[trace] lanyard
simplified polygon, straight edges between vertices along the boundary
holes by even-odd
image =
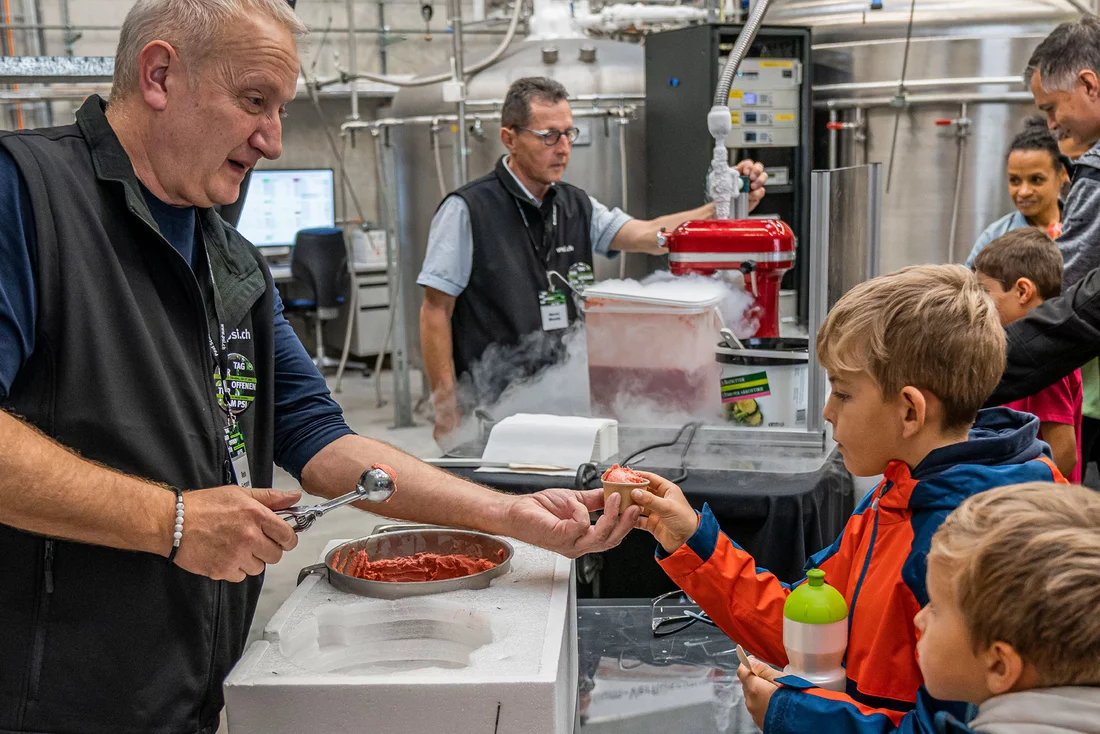
[[[221,378],[218,383],[218,388],[220,399],[220,406],[226,415],[227,428],[236,425],[236,418],[232,411],[231,394],[229,386],[230,379],[227,343],[224,323],[221,315],[223,311],[220,295],[209,259],[209,252],[205,252],[206,260],[213,295],[215,318],[219,338],[217,346],[210,332],[208,323],[208,340],[213,358],[220,372]]]
[[[528,237],[537,257],[545,250],[544,262],[548,268],[553,249],[553,243],[557,228],[558,208],[555,201],[551,205],[551,214],[550,221],[543,220],[543,240],[541,248],[536,242],[526,215],[519,200],[514,199],[525,227]]]

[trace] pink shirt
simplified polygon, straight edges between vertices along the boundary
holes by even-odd
[[[1005,407],[1035,415],[1041,422],[1051,422],[1074,426],[1075,437],[1078,460],[1076,466],[1067,478],[1070,482],[1081,483],[1083,468],[1081,453],[1082,410],[1082,383],[1079,369],[1071,374],[1051,385],[1032,396],[1007,403]],[[1040,429],[1039,439],[1044,438]]]

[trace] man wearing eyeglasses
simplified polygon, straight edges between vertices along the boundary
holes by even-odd
[[[609,209],[577,187],[561,182],[578,134],[563,85],[545,77],[526,77],[513,82],[503,104],[500,137],[509,154],[499,159],[493,171],[445,196],[432,221],[425,260],[417,282],[427,290],[420,317],[422,351],[436,413],[435,436],[439,442],[458,425],[469,398],[485,406],[495,401],[509,384],[557,361],[562,352],[560,335],[576,317],[573,300],[567,296],[566,283],[573,286],[593,282],[593,253],[608,256],[613,252],[667,253],[656,240],[660,229],[672,230],[684,221],[713,218],[713,204],[651,220],[636,220],[617,208]],[[761,164],[743,160],[737,168],[750,178],[750,210],[762,199],[767,178]],[[468,374],[472,394],[460,401],[455,383]]]

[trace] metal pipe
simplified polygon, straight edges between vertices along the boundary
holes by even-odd
[[[434,124],[430,129],[432,147],[436,173],[440,191],[441,200],[447,196],[448,191],[444,176],[441,158],[439,135],[441,129],[438,124]]]
[[[952,209],[948,255],[948,262],[952,263],[956,262],[956,245],[961,193],[964,171],[963,167],[967,138],[969,134],[969,120],[967,116],[967,103],[961,103],[960,116],[955,122],[957,145],[957,158],[955,184]]]
[[[621,200],[620,205],[621,209],[624,213],[628,213],[628,192],[626,142],[626,127],[629,122],[627,118],[619,117],[619,139],[620,177]],[[620,252],[619,256],[620,260],[620,279],[625,279],[626,275],[626,252]]]
[[[388,38],[389,34],[385,24],[384,0],[378,0],[378,23],[380,30],[380,36],[378,40],[379,64],[380,72],[384,75],[388,73],[388,61],[387,54]]]
[[[617,103],[631,101],[645,101],[646,97],[645,93],[623,93],[621,94],[584,94],[572,95],[567,98],[570,103],[593,102],[601,102],[608,101]],[[501,108],[504,99],[495,99],[467,100],[467,107],[490,107]]]
[[[855,121],[856,125],[855,142],[862,144],[862,159],[857,162],[862,166],[868,164],[869,154],[869,138],[863,108],[856,107],[855,110]]]
[[[809,266],[808,323],[809,335],[809,365],[807,415],[807,431],[813,433],[824,432],[825,426],[822,414],[828,392],[825,372],[821,367],[817,357],[816,339],[812,338],[820,328],[829,309],[828,270],[830,239],[829,203],[830,197],[830,171],[815,171],[811,174]]]
[[[457,123],[457,115],[451,114],[429,116],[425,115],[400,118],[385,118],[374,120],[347,121],[341,125],[342,129],[372,130],[423,124],[428,125],[435,123]],[[578,109],[573,112],[573,118],[624,117],[632,117],[637,111],[637,105],[628,105],[620,109]],[[501,116],[499,111],[485,113],[474,113],[467,118],[482,122],[500,120]]]
[[[881,223],[883,190],[882,183],[882,163],[863,163],[868,166],[868,181],[869,187],[867,208],[868,212],[868,251],[867,274],[869,278],[875,277],[881,274]]]
[[[838,141],[838,131],[834,126],[838,121],[838,113],[836,109],[829,109],[828,114],[829,119],[828,134],[828,155],[827,157],[829,169],[834,169],[838,167],[838,153],[837,149]]]
[[[999,77],[969,77],[947,78],[915,79],[904,82],[902,86],[906,89],[933,87],[971,86],[990,84],[1013,84],[1023,86],[1022,76],[1001,76]],[[854,82],[817,85],[813,86],[814,95],[835,92],[858,91],[868,91],[882,89],[896,89],[899,84],[895,81],[878,81],[874,82]]]
[[[410,87],[427,86],[449,80],[454,76],[449,72],[444,72],[439,74],[411,79],[399,79],[392,77],[364,73],[353,75],[346,75],[334,79],[318,82],[322,87],[335,83],[352,80],[361,79],[402,87]],[[494,51],[485,58],[469,67],[463,69],[463,76],[471,75],[493,64],[502,56],[514,37],[524,5],[523,0],[517,0],[513,14],[504,38]]]
[[[389,168],[386,147],[382,143],[380,134],[375,134],[375,149],[378,162],[379,188],[384,197],[387,238],[387,267],[391,305],[391,320],[390,329],[392,333],[391,369],[393,376],[394,402],[394,427],[402,428],[414,425],[413,419],[406,343],[407,337],[405,299],[402,285],[400,255],[396,232],[397,212],[391,189],[387,188],[392,182],[384,172]]]
[[[728,57],[727,62],[720,77],[713,102],[713,106],[729,106],[729,92],[736,73],[758,32],[771,0],[756,0],[746,21]]]
[[[462,30],[461,0],[449,0],[449,10],[452,40],[452,68],[453,80],[461,86],[461,94],[457,104],[457,133],[455,157],[456,168],[455,183],[456,188],[463,186],[467,182],[468,170],[467,129],[465,96],[464,49]]]
[[[59,0],[63,34],[63,40],[65,47],[66,56],[74,56],[74,42],[80,38],[82,34],[74,32],[71,21],[69,0]],[[42,27],[42,31],[47,30]]]
[[[905,106],[933,104],[946,104],[1033,103],[1033,97],[1030,92],[1007,92],[1003,93],[954,93],[906,96]],[[894,107],[895,97],[879,97],[877,98],[860,98],[845,100],[818,100],[813,103],[814,107],[820,109],[871,109],[881,107]]]
[[[360,119],[358,101],[358,87],[357,76],[358,72],[357,55],[357,44],[354,31],[355,24],[354,17],[354,0],[346,0],[346,11],[348,27],[347,31],[348,49],[348,72],[351,77],[349,84],[350,90],[351,120],[356,121]],[[351,141],[354,148],[354,135],[352,135]]]
[[[360,317],[359,306],[359,287],[355,264],[354,249],[346,228],[344,233],[346,253],[346,262],[350,285],[347,319],[343,344],[335,378],[334,393],[341,393],[342,380],[348,361],[353,330]],[[339,169],[341,210],[343,219],[348,220],[348,188],[345,169],[346,163],[346,146],[349,138],[344,137],[344,148],[336,162]],[[324,369],[323,359],[319,368]],[[318,326],[319,332],[322,327]],[[318,324],[322,323],[317,319]]]
[[[10,24],[0,22],[0,30],[8,29],[25,31],[29,30],[62,31],[119,32],[121,25],[82,25],[12,23]],[[407,35],[423,37],[423,29],[409,28],[392,28],[357,27],[352,30],[357,34],[386,35]],[[491,35],[496,36],[507,35],[507,29],[477,28],[478,29],[466,28],[465,33],[469,35]],[[333,27],[328,29],[329,33],[339,34],[348,32],[348,28]],[[309,26],[310,32],[326,30],[319,26]],[[78,32],[73,40],[78,40],[80,35]],[[500,20],[493,18],[493,22]]]

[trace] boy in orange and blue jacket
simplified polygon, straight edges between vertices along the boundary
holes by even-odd
[[[1004,367],[1005,339],[995,307],[972,273],[959,265],[910,267],[858,285],[836,303],[817,336],[817,355],[828,374],[833,389],[823,412],[848,469],[857,476],[884,474],[884,480],[861,502],[834,543],[810,559],[806,567],[825,570],[827,582],[842,592],[849,606],[845,694],[827,691],[758,663],[739,670],[749,711],[765,732],[933,732],[936,713],[944,710],[966,721],[966,703],[935,700],[924,689],[916,657],[915,614],[929,601],[924,578],[930,538],[947,515],[967,497],[994,487],[1032,481],[1064,481],[1050,459],[1049,447],[1037,439],[1038,419],[1002,407],[978,412],[998,383]],[[732,638],[763,659],[778,666],[788,663],[783,643],[783,604],[793,586],[781,583],[722,533],[706,505],[698,516],[673,483],[650,474],[650,493],[634,490],[633,497],[646,514],[638,523],[659,540],[658,560],[667,573]]]

